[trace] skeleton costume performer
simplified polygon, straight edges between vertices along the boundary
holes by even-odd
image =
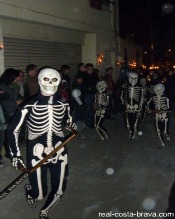
[[[109,96],[106,94],[107,84],[105,81],[99,81],[96,86],[98,92],[96,93],[95,97],[95,101],[94,106],[96,106],[95,115],[94,125],[98,133],[99,134],[102,141],[109,141],[110,139],[110,137],[107,131],[103,126],[103,123],[105,119],[106,111],[109,107]]]
[[[17,168],[17,163],[19,162],[23,163],[20,150],[18,143],[18,138],[21,126],[25,123],[27,127],[28,134],[27,141],[26,155],[27,161],[27,168],[30,169],[34,167],[37,163],[62,143],[64,136],[62,130],[62,124],[65,119],[67,127],[75,126],[72,123],[72,119],[69,113],[70,109],[69,104],[61,102],[55,94],[61,80],[60,75],[57,71],[51,68],[43,68],[38,75],[38,80],[40,87],[40,94],[27,101],[20,107],[11,122],[8,128],[8,137],[12,158],[12,165]],[[62,196],[65,189],[68,170],[68,159],[66,147],[64,147],[48,160],[32,174],[29,177],[29,184],[25,185],[26,197],[29,205],[33,208],[36,208],[37,200],[43,199],[47,194],[47,171],[49,170],[51,178],[51,190],[45,203],[40,212],[40,219],[48,219],[48,211],[55,206]]]
[[[126,124],[126,126],[129,130],[129,137],[131,142],[133,142],[133,141],[137,132],[138,121],[139,119],[142,108],[143,100],[143,88],[142,88],[139,86],[137,86],[138,79],[138,75],[136,73],[132,72],[131,72],[128,77],[128,81],[125,82],[122,89],[121,96],[121,102],[124,106],[124,117]]]
[[[151,111],[155,112],[155,121],[157,134],[159,138],[161,145],[158,149],[162,148],[166,146],[165,143],[163,135],[164,134],[166,138],[169,143],[171,142],[171,138],[168,130],[169,124],[169,119],[168,112],[170,112],[169,101],[169,100],[165,95],[164,97],[165,88],[163,84],[156,84],[154,87],[154,91],[155,95],[150,99],[147,106],[148,106],[148,111]]]

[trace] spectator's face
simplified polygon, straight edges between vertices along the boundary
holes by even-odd
[[[84,83],[83,82],[83,78],[77,78],[77,82],[80,84]]]
[[[19,83],[24,81],[24,72],[20,71],[19,72],[19,76],[17,78],[16,76],[14,82],[18,82],[16,83],[20,82]]]
[[[38,69],[36,67],[28,73],[31,74],[29,75],[36,77],[38,73]]]
[[[146,77],[148,81],[151,81],[151,77],[152,76],[148,75]]]
[[[92,67],[88,67],[87,66],[86,71],[88,74],[92,74],[93,72],[93,68]]]
[[[112,70],[108,70],[110,71],[107,71],[107,74],[108,78],[112,78]]]
[[[69,73],[69,69],[65,69],[63,72],[65,73],[63,74],[68,74]]]
[[[112,69],[108,70],[107,73],[108,75],[112,75],[113,71]]]
[[[79,67],[79,69],[81,72],[85,72],[86,70],[85,66],[83,65]]]
[[[18,82],[23,82],[24,80],[24,72],[22,71],[19,72]]]

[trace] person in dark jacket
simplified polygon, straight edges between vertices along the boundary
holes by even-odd
[[[8,94],[8,98],[5,98],[1,100],[1,104],[6,118],[6,122],[9,123],[15,112],[17,108],[18,104],[17,99],[18,97],[13,85],[15,81],[16,78],[19,77],[19,71],[13,68],[7,68],[1,76],[0,81],[0,90],[1,90],[6,93],[7,96]],[[4,143],[4,147],[6,152],[5,157],[7,158],[11,158],[10,151],[8,146],[7,135],[5,131]]]
[[[37,78],[38,72],[37,66],[34,64],[29,64],[28,66],[27,64],[26,70],[27,76],[26,81],[24,85],[24,95],[25,99],[29,99],[31,97],[35,95],[39,92],[39,86]]]
[[[100,80],[98,74],[93,71],[93,64],[91,63],[87,63],[86,65],[86,69],[84,81],[85,91],[85,125],[90,128],[94,128],[94,120],[93,103],[95,102],[96,86],[97,82]]]
[[[79,63],[77,66],[77,71],[78,69],[77,75],[81,75],[83,77],[83,81],[84,79],[86,70],[85,65],[84,63]]]
[[[112,115],[112,111],[114,107],[114,101],[116,97],[116,85],[113,79],[113,68],[109,66],[109,67],[106,68],[106,72],[104,76],[103,80],[106,81],[107,85],[107,94],[109,97],[109,107],[106,111],[106,119],[109,120],[113,120]]]
[[[70,68],[68,65],[62,65],[61,68],[61,79],[66,81],[67,82],[67,86],[70,92],[70,78],[69,74]]]
[[[75,77],[75,81],[73,82],[72,89],[72,97],[73,101],[74,115],[74,120],[75,122],[79,121],[83,121],[84,123],[84,118],[85,102],[85,95],[84,82],[83,77],[81,73],[78,73]]]
[[[7,128],[6,121],[9,119],[6,117],[5,108],[4,110],[1,104],[2,101],[9,98],[9,95],[4,91],[0,89],[0,167],[1,167],[5,166],[3,164],[3,160],[2,162],[3,158],[1,151],[2,153],[2,150],[4,141],[6,126]]]

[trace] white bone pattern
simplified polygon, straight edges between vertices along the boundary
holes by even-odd
[[[129,97],[128,102],[130,103],[128,103],[126,108],[127,112],[132,113],[130,112],[134,113],[139,111],[140,110],[139,108],[141,99],[140,101],[140,94],[141,88],[137,87],[133,87],[129,86],[128,89],[129,93]]]
[[[138,80],[138,75],[135,73],[130,73],[128,80],[131,85],[133,86],[137,84]]]
[[[155,96],[154,95],[153,100],[155,107],[156,110],[165,111],[169,109],[169,99],[166,97],[159,96]],[[166,121],[167,119],[167,113],[165,112],[163,113],[156,113],[156,119],[160,120],[161,121]]]
[[[105,94],[97,94],[96,97],[96,101],[98,104],[99,108],[96,112],[96,115],[99,116],[100,116],[105,114],[105,110],[104,110],[109,104],[109,97]]]
[[[103,107],[107,107],[109,104],[109,97],[105,94],[100,94],[99,99],[99,104]]]
[[[97,83],[96,87],[98,91],[98,93],[102,93],[101,94],[106,90],[107,86],[107,85],[106,81],[102,81],[104,80],[100,81]]]
[[[32,113],[31,113],[27,122],[28,132],[28,138],[29,140],[33,140],[40,136],[44,135],[42,134],[47,134],[46,146],[44,147],[42,144],[38,143],[34,146],[33,151],[34,155],[38,157],[40,160],[43,159],[42,153],[48,154],[56,148],[62,142],[58,142],[53,148],[53,144],[52,140],[53,134],[58,135],[56,136],[62,137],[64,136],[61,127],[61,122],[64,116],[65,111],[68,104],[64,104],[60,103],[60,105],[50,105],[52,101],[53,100],[48,100],[50,101],[48,105],[37,105],[37,101],[34,105],[32,109]],[[53,158],[53,159],[48,160],[54,163],[58,160]],[[58,158],[58,156],[55,157]]]
[[[158,114],[157,112],[155,116],[156,122],[156,129],[159,139],[161,143],[161,146],[164,147],[165,145],[164,139],[163,138],[162,133],[159,127],[159,123],[158,123],[159,121],[164,123],[164,131],[163,131],[168,141],[171,142],[171,138],[168,132],[168,119],[169,121],[168,116],[166,112],[167,111],[168,109],[169,111],[169,99],[167,97],[159,96],[153,96],[153,102],[155,106],[155,109],[160,111],[160,114],[159,112]],[[163,112],[161,113],[161,111],[164,111],[165,111],[165,112]]]
[[[104,130],[100,127],[100,123],[103,118],[104,118],[106,110],[109,105],[109,96],[106,95],[106,93],[102,94],[101,93],[97,93],[95,97],[96,100],[96,104],[97,102],[99,107],[98,109],[95,113],[95,122],[94,120],[95,127],[102,140],[104,140],[104,136],[105,138],[109,138],[109,137],[105,130]],[[98,122],[97,121],[97,117],[99,117]],[[102,132],[103,134],[100,133]]]

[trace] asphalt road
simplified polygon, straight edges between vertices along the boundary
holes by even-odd
[[[175,139],[174,135],[175,125],[175,117],[174,112],[170,114],[170,131],[172,138],[172,144],[161,150],[156,150],[160,144],[155,131],[153,115],[148,115],[143,123],[140,123],[139,130],[143,132],[142,136],[137,134],[135,142],[131,144],[128,139],[128,131],[125,129],[123,119],[120,114],[116,116],[116,121],[106,121],[105,125],[111,136],[111,141],[106,143],[101,143],[97,132],[93,129],[85,129],[79,133],[77,137],[70,142],[67,146],[69,154],[69,178],[66,191],[60,202],[50,211],[49,219],[86,219],[109,218],[141,218],[164,218],[159,213],[165,213],[168,207],[175,206],[174,197],[175,194],[174,189],[171,191],[173,185],[175,181]],[[36,209],[32,210],[26,202],[23,188],[27,181],[26,180],[0,202],[0,219],[38,219],[39,212],[45,200],[39,201]],[[21,173],[11,166],[10,161],[4,158],[5,166],[1,168],[0,177],[0,189],[1,191]],[[25,159],[25,142],[20,147]]]

